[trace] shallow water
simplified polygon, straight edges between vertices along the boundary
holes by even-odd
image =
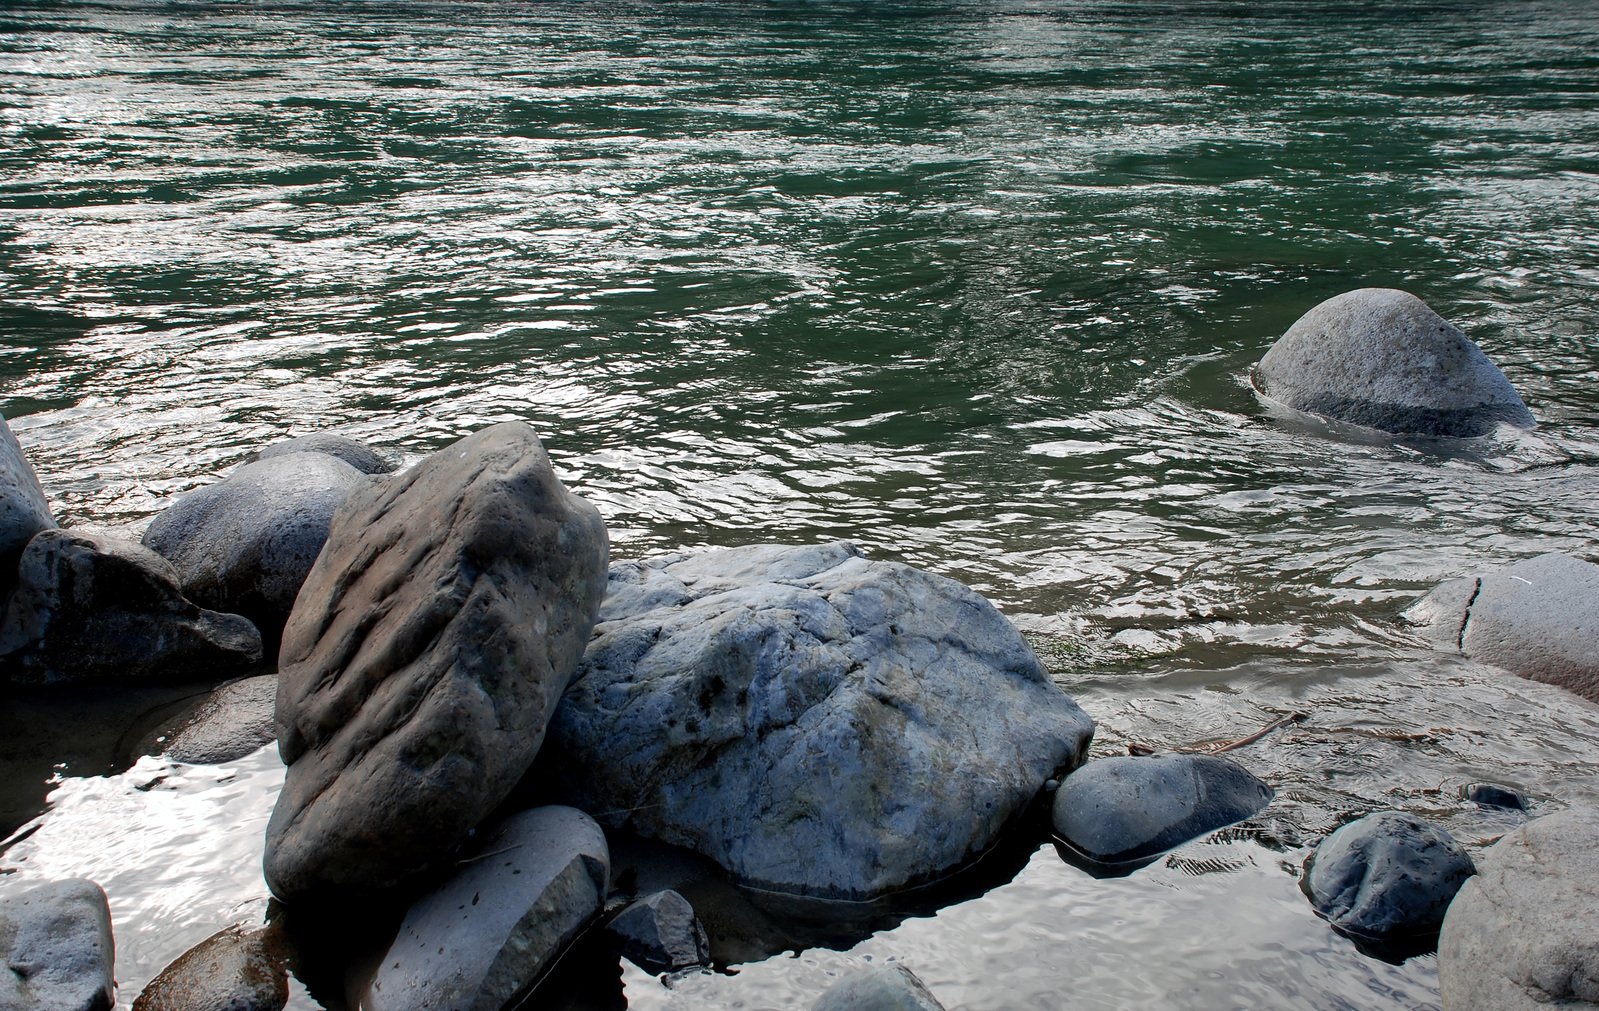
[[[135,524],[269,440],[320,429],[343,430],[410,461],[488,422],[523,417],[540,432],[566,481],[605,513],[618,558],[689,546],[838,538],[972,583],[1009,613],[1101,728],[1096,753],[1241,735],[1293,710],[1309,718],[1236,754],[1280,791],[1247,832],[1113,882],[1091,880],[1042,847],[1010,883],[836,951],[808,950],[667,987],[629,969],[622,982],[631,1007],[801,1007],[829,973],[863,958],[903,958],[950,1007],[1426,1007],[1437,1002],[1432,958],[1393,966],[1365,957],[1311,916],[1293,881],[1306,847],[1345,817],[1389,804],[1426,814],[1478,846],[1516,822],[1458,800],[1459,787],[1484,778],[1528,790],[1537,810],[1595,801],[1599,708],[1426,648],[1396,622],[1405,603],[1441,578],[1553,549],[1591,553],[1599,459],[1599,3],[1372,5],[989,2],[931,4],[237,4],[11,2],[0,13],[0,403],[65,523]],[[137,767],[125,774],[124,714],[89,720],[116,743],[25,768],[33,794],[59,779],[39,829],[2,858],[23,877],[82,871],[113,882],[124,1001],[184,946],[265,906],[254,863],[275,784],[270,751],[222,773]],[[1364,284],[1412,289],[1476,339],[1523,393],[1541,428],[1455,448],[1330,438],[1266,411],[1246,372],[1291,320],[1322,298]]]

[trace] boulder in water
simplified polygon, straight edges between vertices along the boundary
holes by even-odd
[[[234,761],[252,753],[275,740],[274,712],[277,678],[270,674],[232,681],[222,685],[146,743],[146,753],[160,754],[174,761],[190,764],[219,764]]]
[[[396,468],[392,462],[363,443],[348,437],[332,433],[320,432],[281,441],[262,450],[246,463],[299,453],[321,453],[338,459],[364,474],[379,475],[393,472]]]
[[[14,583],[15,566],[27,543],[39,532],[57,527],[45,495],[36,475],[4,417],[0,415],[0,600]]]
[[[1379,941],[1426,938],[1436,934],[1450,903],[1474,869],[1470,856],[1445,830],[1404,812],[1380,811],[1343,826],[1323,839],[1307,862],[1300,884],[1318,914],[1340,931],[1359,938]]]
[[[899,963],[871,966],[847,975],[825,991],[813,1006],[812,1011],[944,1011],[944,1007],[911,970]]]
[[[630,904],[613,918],[607,928],[619,943],[623,956],[648,972],[667,973],[710,964],[709,943],[705,930],[697,918],[693,906],[676,890],[666,890],[650,894]]]
[[[290,997],[285,957],[271,928],[251,931],[235,925],[213,935],[170,963],[147,985],[132,1005],[132,1011],[282,1011]]]
[[[4,957],[5,971],[0,971],[0,1008],[18,1011],[110,1011],[114,1001],[114,944],[109,906],[103,889],[88,879],[68,879],[0,893],[0,956]]]

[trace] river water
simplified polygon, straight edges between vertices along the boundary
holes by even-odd
[[[0,8],[0,403],[65,524],[133,526],[268,441],[327,428],[360,437],[408,462],[492,421],[523,418],[539,431],[565,480],[606,515],[616,558],[693,546],[851,538],[870,552],[966,580],[1001,606],[1099,726],[1096,756],[1242,735],[1295,710],[1307,719],[1235,754],[1279,791],[1261,817],[1121,880],[1091,879],[1044,844],[989,890],[833,947],[801,948],[667,986],[628,966],[594,1006],[800,1009],[835,974],[868,960],[904,960],[950,1008],[1426,1008],[1438,1004],[1434,958],[1391,964],[1362,954],[1309,913],[1294,876],[1310,845],[1343,820],[1382,806],[1423,813],[1478,849],[1519,821],[1460,800],[1462,786],[1485,779],[1525,790],[1536,813],[1599,800],[1599,708],[1426,647],[1397,621],[1406,603],[1440,579],[1554,549],[1588,555],[1599,514],[1599,3],[1076,3],[1035,0],[905,3],[118,3],[12,0]],[[71,706],[79,725],[34,700],[11,705],[6,770],[23,788],[13,825],[39,815],[0,860],[19,880],[85,872],[107,886],[118,922],[122,1001],[189,943],[265,910],[259,836],[282,773],[270,749],[219,771],[133,758],[131,710]],[[1268,412],[1250,391],[1248,369],[1295,317],[1325,297],[1366,284],[1410,289],[1468,332],[1519,387],[1541,427],[1449,448],[1334,437]]]

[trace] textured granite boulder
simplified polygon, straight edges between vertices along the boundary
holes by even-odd
[[[663,890],[644,897],[630,904],[612,919],[607,928],[617,941],[623,956],[648,972],[665,973],[710,964],[709,940],[689,901],[675,890]]]
[[[0,415],[0,598],[13,585],[15,565],[28,542],[38,533],[56,526],[43,490],[36,475],[4,418]]]
[[[609,857],[603,833],[594,820],[572,808],[551,806],[518,813],[491,829],[453,877],[417,902],[408,912],[393,943],[384,956],[361,1007],[368,1011],[498,1011],[533,985],[601,909],[608,885]]]
[[[1478,874],[1465,883],[1449,908],[1438,940],[1438,968],[1445,1011],[1537,1011],[1599,1008],[1599,814],[1590,809],[1572,809],[1532,821],[1505,836],[1478,859]]]
[[[1342,932],[1365,939],[1380,940],[1425,937],[1436,934],[1452,899],[1475,868],[1468,854],[1445,830],[1409,814],[1383,810],[1341,827],[1323,839],[1306,863],[1300,885],[1318,914]]]
[[[242,616],[205,611],[182,596],[175,571],[162,557],[130,541],[63,530],[46,530],[31,540],[18,566],[18,584],[0,620],[0,666],[16,681],[34,683],[86,678],[158,677],[227,679],[259,663],[262,649],[258,630]]]
[[[219,764],[234,761],[252,753],[275,740],[274,710],[277,680],[275,674],[239,679],[220,686],[200,702],[180,715],[173,723],[152,736],[142,750],[188,764]]]
[[[743,883],[777,891],[830,898],[867,898],[941,875],[984,851],[1054,773],[1077,764],[1092,735],[1092,722],[1051,680],[1017,631],[983,598],[955,581],[898,564],[867,561],[852,544],[757,546],[657,558],[614,565],[595,638],[556,714],[539,776],[607,824],[697,851],[721,864]]]
[[[96,883],[85,879],[68,879],[25,888],[15,887],[0,894],[0,949],[7,971],[0,971],[0,1009],[7,1011],[109,1011],[114,1001],[114,949],[110,912],[105,894]]]
[[[1493,571],[1441,584],[1404,614],[1407,620],[1420,627],[1437,648],[1453,650],[1529,679],[1559,686],[1599,703],[1599,566],[1558,553],[1549,553]]]
[[[944,1011],[943,1007],[914,973],[902,964],[872,965],[844,977],[825,991],[813,1006],[813,1011]]]
[[[512,790],[538,751],[551,712],[583,653],[605,585],[608,550],[605,529],[596,510],[561,486],[538,439],[524,423],[506,423],[478,431],[400,474],[357,490],[341,508],[283,635],[276,712],[280,753],[290,767],[267,831],[265,869],[271,889],[286,900],[318,892],[384,890],[436,866]]]
[[[315,433],[290,439],[268,446],[246,463],[299,453],[319,453],[337,458],[362,473],[369,475],[380,475],[393,472],[396,468],[393,463],[361,442],[348,437],[330,433]]]
[[[1274,797],[1271,788],[1237,764],[1215,755],[1160,755],[1146,757],[1115,757],[1089,763],[1068,776],[1055,792],[1052,807],[1053,828],[1060,839],[1088,862],[1112,866],[1144,861],[1193,838],[1254,815]]]
[[[132,1011],[279,1011],[286,1006],[289,994],[286,959],[271,928],[251,931],[236,925],[214,934],[176,959],[152,979],[132,1005]]]
[[[273,641],[286,620],[298,592],[326,540],[332,515],[352,491],[369,483],[371,479],[337,458],[316,452],[277,456],[238,468],[221,481],[186,494],[152,520],[142,542],[173,563],[186,594],[200,605],[249,617]]]
[[[1266,353],[1253,374],[1261,394],[1296,410],[1388,433],[1434,437],[1475,437],[1488,434],[1501,422],[1529,429],[1536,422],[1509,381],[1468,337],[1411,294],[1393,289],[1369,288],[1348,292],[1320,303],[1299,319]]]

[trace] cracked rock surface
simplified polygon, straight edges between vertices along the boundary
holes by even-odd
[[[827,898],[865,899],[941,875],[984,851],[1053,774],[1077,764],[1092,736],[1093,723],[1050,678],[1015,628],[980,595],[952,580],[895,563],[868,561],[848,542],[813,546],[753,546],[616,564],[592,643],[554,718],[540,773],[604,823],[698,851],[753,886]]]

